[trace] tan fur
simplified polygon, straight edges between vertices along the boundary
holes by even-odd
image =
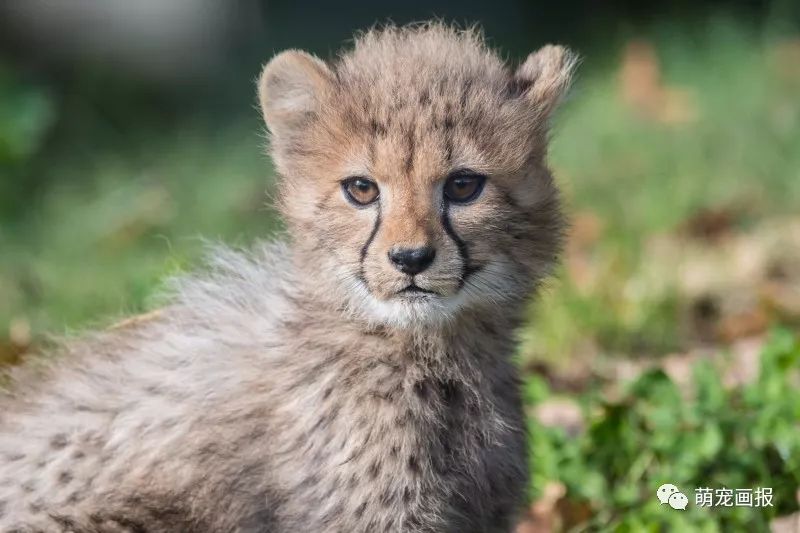
[[[329,64],[298,50],[281,53],[266,65],[259,82],[260,105],[271,134],[271,152],[281,175],[279,204],[288,224],[289,244],[264,245],[247,254],[220,249],[212,255],[209,273],[176,281],[172,304],[152,318],[72,343],[42,374],[20,373],[17,393],[4,400],[0,429],[0,527],[22,531],[509,531],[523,498],[527,481],[526,442],[515,369],[510,359],[526,302],[556,261],[562,225],[556,188],[545,163],[548,120],[567,86],[575,60],[564,48],[549,46],[533,54],[514,72],[474,32],[429,24],[369,31],[356,39],[354,47]],[[466,169],[488,176],[482,195],[467,205],[446,201],[441,190],[449,174]],[[387,257],[392,249],[424,246],[436,249],[429,268],[412,277],[399,271]],[[341,181],[353,176],[369,177],[379,185],[380,200],[362,208],[347,201]],[[422,295],[401,292],[411,281],[429,292]]]

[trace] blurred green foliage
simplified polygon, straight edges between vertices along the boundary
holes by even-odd
[[[0,247],[5,251],[0,259],[0,323],[7,323],[14,317],[25,317],[37,332],[64,330],[102,317],[105,324],[121,315],[143,311],[165,277],[185,269],[203,250],[204,239],[243,243],[274,232],[277,220],[266,204],[265,192],[271,175],[266,157],[262,154],[258,128],[238,127],[210,133],[187,127],[186,131],[173,131],[168,139],[157,135],[139,154],[117,153],[91,154],[91,148],[80,149],[92,157],[74,159],[71,165],[57,164],[46,172],[58,172],[58,177],[35,196],[24,199],[31,204],[18,218],[0,227]]]
[[[20,182],[18,172],[25,167],[41,148],[46,135],[56,119],[56,113],[52,95],[46,88],[21,79],[15,71],[0,62],[0,222],[4,212],[8,211],[17,190],[25,186]]]
[[[0,64],[0,165],[5,166],[21,162],[34,155],[40,146],[44,135],[55,118],[52,97],[45,88],[26,83],[16,77],[12,70]]]
[[[760,371],[756,379],[747,385],[730,389],[723,386],[718,372],[709,360],[695,363],[691,391],[683,391],[661,370],[647,371],[628,385],[621,398],[611,401],[596,393],[585,393],[579,398],[589,427],[580,437],[569,436],[564,429],[544,426],[531,417],[532,497],[537,497],[548,482],[561,482],[567,487],[566,499],[585,503],[591,510],[591,519],[575,525],[578,530],[628,531],[699,531],[768,530],[769,520],[798,510],[797,491],[800,486],[800,435],[797,424],[800,419],[800,340],[787,330],[775,330],[762,353]],[[772,507],[700,507],[695,504],[695,488],[736,489],[768,487],[773,489]],[[656,500],[656,488],[665,483],[673,483],[690,498],[686,512],[676,511]],[[532,407],[552,397],[546,381],[532,376],[526,386],[527,402]]]

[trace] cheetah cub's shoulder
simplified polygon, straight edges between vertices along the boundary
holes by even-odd
[[[527,479],[525,434],[516,374],[510,359],[525,303],[556,260],[563,226],[557,191],[545,161],[548,119],[567,87],[575,58],[560,46],[545,46],[513,70],[485,45],[479,33],[429,24],[369,31],[356,39],[354,47],[328,63],[301,51],[281,52],[266,65],[259,81],[260,104],[271,135],[271,152],[281,177],[279,205],[288,227],[289,242],[262,245],[247,253],[217,249],[205,274],[176,281],[173,301],[154,319],[92,335],[65,346],[59,356],[18,371],[0,414],[0,530],[86,532],[509,531],[522,500]]]

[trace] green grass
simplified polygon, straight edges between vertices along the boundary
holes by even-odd
[[[561,482],[566,488],[565,499],[575,508],[587,508],[591,518],[582,521],[564,512],[563,520],[580,530],[625,531],[738,531],[744,528],[766,532],[771,519],[798,511],[797,490],[800,485],[800,434],[796,428],[800,415],[800,390],[790,372],[800,367],[800,339],[787,330],[775,330],[764,348],[758,374],[750,384],[732,388],[723,387],[718,368],[706,359],[694,363],[691,386],[683,390],[659,369],[648,371],[625,386],[620,398],[612,400],[591,390],[578,396],[587,428],[577,436],[568,436],[563,428],[542,426],[534,417],[530,418],[532,486],[532,497],[537,498],[548,483]],[[772,507],[703,507],[696,505],[695,488],[742,489],[772,488]],[[657,502],[656,489],[664,483],[676,484],[690,500],[687,510],[681,513]],[[547,384],[539,378],[531,376],[526,387],[528,405],[532,407],[554,397]]]

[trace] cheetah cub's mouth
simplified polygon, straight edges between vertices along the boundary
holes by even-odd
[[[434,295],[441,296],[437,292],[420,287],[413,283],[412,283],[407,286],[399,291],[397,294],[409,297],[426,297],[426,295]]]

